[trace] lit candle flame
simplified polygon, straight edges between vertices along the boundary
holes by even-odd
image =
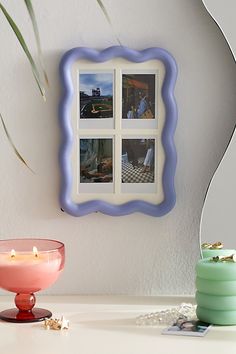
[[[37,259],[38,255],[38,250],[36,246],[33,247],[33,251],[34,257],[36,257]]]
[[[15,258],[16,254],[15,250],[13,248],[10,253],[11,258]]]

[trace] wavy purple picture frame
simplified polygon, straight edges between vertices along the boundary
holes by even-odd
[[[174,90],[177,74],[177,66],[173,57],[165,49],[153,47],[140,51],[121,46],[113,46],[101,51],[85,47],[74,48],[65,53],[60,63],[60,75],[63,88],[63,92],[59,107],[59,121],[62,134],[62,138],[59,155],[59,161],[61,173],[60,206],[63,210],[73,216],[82,216],[94,212],[99,212],[113,216],[120,216],[130,214],[136,212],[141,212],[151,216],[160,217],[167,213],[174,207],[176,200],[176,195],[174,185],[174,178],[177,159],[175,145],[173,139],[177,121],[177,107],[174,96]],[[142,200],[133,200],[120,205],[116,205],[100,200],[93,200],[81,203],[74,203],[71,197],[72,186],[73,184],[71,158],[72,146],[75,139],[71,123],[71,108],[74,90],[71,73],[71,67],[74,62],[80,59],[86,59],[97,63],[107,61],[116,57],[121,57],[135,63],[139,63],[155,59],[162,61],[165,67],[165,76],[162,88],[162,97],[164,102],[166,115],[165,118],[165,123],[162,134],[162,142],[165,153],[165,160],[162,178],[163,189],[164,193],[164,199],[161,203],[157,204],[150,203]]]

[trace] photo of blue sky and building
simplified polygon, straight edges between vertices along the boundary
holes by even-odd
[[[93,119],[104,118],[113,118],[113,73],[80,73],[79,76],[80,105],[80,118],[88,119],[95,118]]]

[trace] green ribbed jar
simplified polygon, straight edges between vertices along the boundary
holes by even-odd
[[[204,322],[220,325],[236,325],[236,263],[232,262],[214,262],[209,258],[199,260],[196,266],[196,286],[197,290],[196,295],[197,311],[197,317]],[[233,253],[232,251],[229,255]]]

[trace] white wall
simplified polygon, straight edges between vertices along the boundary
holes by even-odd
[[[231,54],[219,30],[207,13],[200,0],[150,0],[146,1],[128,0],[104,0],[118,36],[123,44],[138,49],[154,46],[164,47],[174,55],[179,65],[179,74],[176,90],[179,112],[179,120],[175,138],[178,154],[178,163],[176,179],[177,204],[172,212],[161,218],[154,218],[140,214],[117,218],[96,214],[80,218],[74,218],[62,213],[58,205],[59,175],[57,158],[60,139],[57,114],[60,89],[58,66],[62,53],[75,46],[87,46],[102,48],[117,44],[103,15],[94,0],[34,0],[50,82],[46,105],[42,102],[25,58],[3,16],[1,20],[0,41],[1,45],[0,64],[1,81],[0,90],[0,107],[13,138],[22,153],[36,173],[32,174],[17,161],[2,131],[0,143],[0,166],[1,170],[0,189],[0,232],[2,238],[17,237],[52,237],[65,242],[67,253],[66,266],[63,276],[48,292],[53,293],[65,293],[96,294],[100,293],[153,295],[160,294],[185,294],[194,292],[194,267],[198,257],[198,239],[200,215],[207,184],[224,150],[234,123],[235,99],[235,69]],[[25,15],[24,3],[17,0],[11,1],[4,0],[5,4],[19,22],[27,39],[32,41],[33,37],[29,19]]]

